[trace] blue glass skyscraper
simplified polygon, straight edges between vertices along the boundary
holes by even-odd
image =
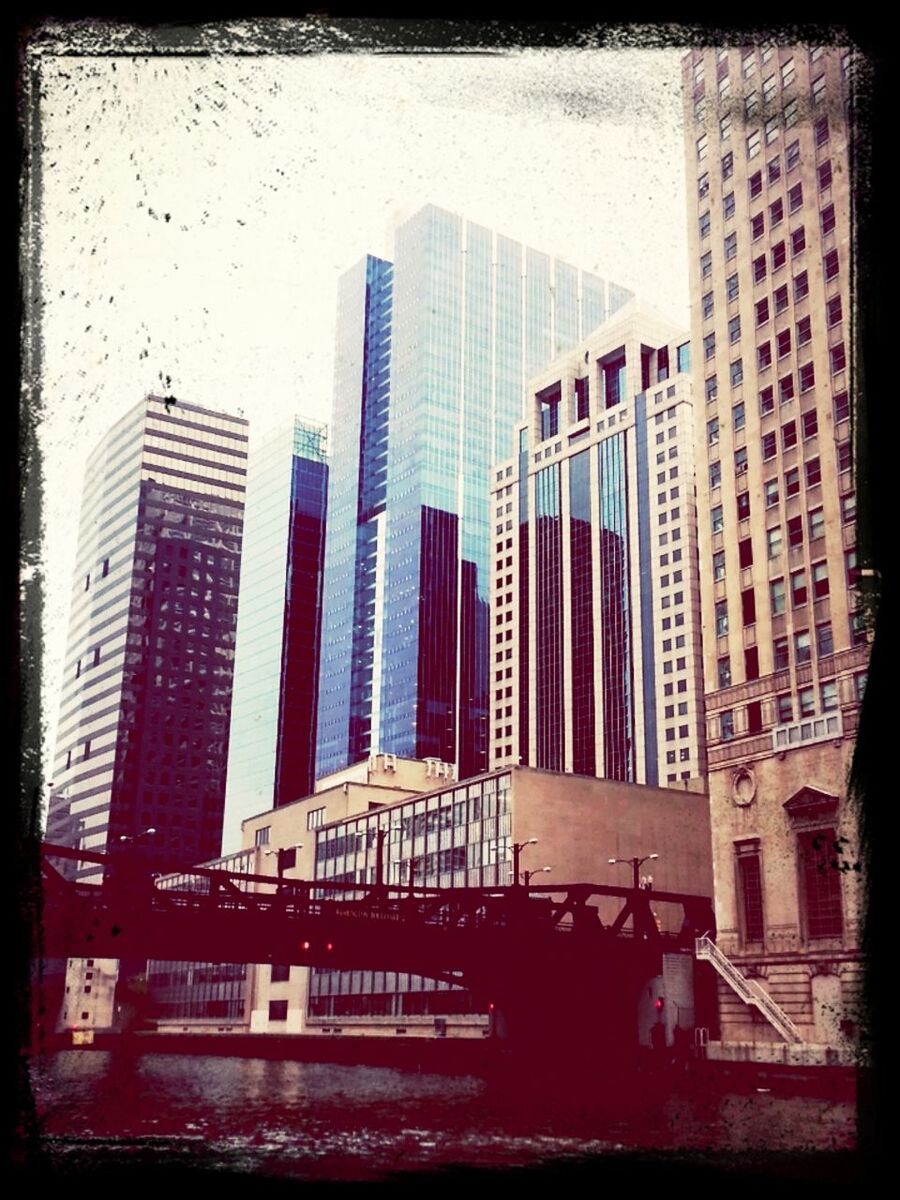
[[[278,429],[251,449],[248,474],[246,557],[239,596],[234,689],[225,806],[225,846],[238,848],[242,819],[311,793],[314,779],[322,579],[328,475],[324,427],[295,419],[289,427]]]
[[[488,768],[489,568],[495,541],[504,544],[506,523],[490,512],[491,464],[508,454],[509,438],[522,413],[525,380],[560,352],[572,345],[630,298],[628,291],[434,206],[426,206],[396,230],[393,263],[368,256],[340,280],[339,291],[332,475],[326,553],[317,766],[319,777],[377,751],[454,763],[460,779]]]

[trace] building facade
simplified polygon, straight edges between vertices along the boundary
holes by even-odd
[[[701,776],[705,773],[701,636],[695,488],[692,385],[689,337],[631,302],[528,383],[528,416],[515,431],[516,456],[495,465],[492,486],[495,544],[492,558],[491,695],[491,761],[494,766],[518,762],[546,769],[662,786]]]
[[[324,427],[295,419],[288,428],[271,433],[258,447],[251,445],[247,490],[244,557],[238,614],[234,698],[231,721],[224,827],[225,844],[239,844],[241,820],[265,808],[276,807],[312,792],[314,780],[323,569],[328,472]]]
[[[513,843],[537,839],[522,852],[521,869],[535,872],[533,883],[587,881],[630,887],[632,870],[608,862],[654,852],[654,888],[712,896],[708,798],[697,781],[666,789],[518,767],[497,771],[461,782],[439,781],[440,767],[378,755],[367,767],[366,783],[332,786],[279,812],[261,814],[244,824],[244,845],[292,846],[299,837],[304,842],[283,877],[369,884],[376,882],[380,858],[384,880],[396,886],[491,887],[512,884]],[[256,1032],[481,1037],[490,1034],[490,1020],[464,988],[407,972],[258,967],[252,1023]],[[656,915],[663,930],[677,932],[683,916],[678,906],[659,903]],[[376,787],[385,773],[410,787],[406,795],[383,793],[378,804]],[[612,920],[613,910],[600,908],[603,920]]]
[[[319,706],[317,774],[323,775],[380,751],[453,763],[460,778],[485,770],[488,763],[489,652],[490,466],[507,449],[512,429],[521,416],[524,382],[531,374],[621,306],[629,292],[450,213],[429,205],[397,228],[393,262],[368,257],[340,280],[335,378],[333,458],[325,563],[323,649]]]
[[[122,870],[132,870],[150,846],[155,861],[201,861],[219,853],[221,844],[247,453],[247,423],[243,419],[152,396],[135,406],[110,432],[88,461],[82,506],[69,634],[46,841],[117,856]],[[99,1024],[93,1002],[67,1002],[69,1023]],[[85,862],[72,864],[72,873],[82,881],[99,882],[101,867]],[[115,963],[96,963],[97,979],[115,977]],[[95,997],[94,980],[80,983],[83,997]]]
[[[858,827],[847,783],[868,659],[867,630],[859,593],[855,512],[851,317],[852,225],[851,127],[852,55],[840,47],[766,45],[692,51],[683,58],[693,349],[698,394],[696,426],[708,759],[720,949],[776,999],[805,1042],[837,1048],[851,1043],[858,1021],[860,886]],[[776,1041],[780,1035],[721,983],[722,1036],[725,1043]]]

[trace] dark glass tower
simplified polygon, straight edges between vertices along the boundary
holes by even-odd
[[[630,293],[453,214],[428,205],[397,229],[393,263],[369,257],[342,278],[339,290],[332,477],[326,554],[317,772],[319,777],[378,751],[451,763],[461,779],[487,769],[490,647],[488,580],[493,536],[505,540],[507,522],[492,515],[489,493],[492,463],[508,453],[509,438],[522,413],[525,380],[624,303]]]
[[[328,478],[324,427],[295,419],[287,429],[278,429],[252,448],[247,490],[246,543],[240,597],[226,802],[225,841],[233,850],[239,846],[242,819],[304,796],[313,791],[321,624],[321,594]]]

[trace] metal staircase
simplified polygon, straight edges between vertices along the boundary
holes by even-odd
[[[742,1001],[757,1008],[786,1042],[799,1043],[803,1041],[797,1028],[788,1016],[765,989],[754,979],[747,979],[740,971],[720,950],[708,935],[695,938],[695,954],[697,959],[708,961]]]

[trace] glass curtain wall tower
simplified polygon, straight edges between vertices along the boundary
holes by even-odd
[[[88,462],[82,510],[47,840],[101,852],[152,827],[154,852],[181,864],[218,854],[221,842],[247,451],[247,421],[152,395],[133,409],[110,432]],[[84,864],[79,877],[95,876],[99,868]]]
[[[488,768],[489,573],[492,533],[489,492],[490,466],[505,450],[521,413],[525,379],[621,306],[631,293],[435,206],[427,206],[397,229],[393,263],[369,257],[341,279],[339,295],[334,421],[334,458],[327,544],[317,775],[321,776],[377,751],[453,764],[460,778]]]
[[[247,489],[245,549],[240,596],[235,667],[235,698],[232,712],[225,811],[225,843],[235,849],[239,843],[242,819],[309,794],[313,791],[321,622],[321,597],[328,473],[325,451],[325,427],[297,419],[289,427],[277,429],[251,450]]]

